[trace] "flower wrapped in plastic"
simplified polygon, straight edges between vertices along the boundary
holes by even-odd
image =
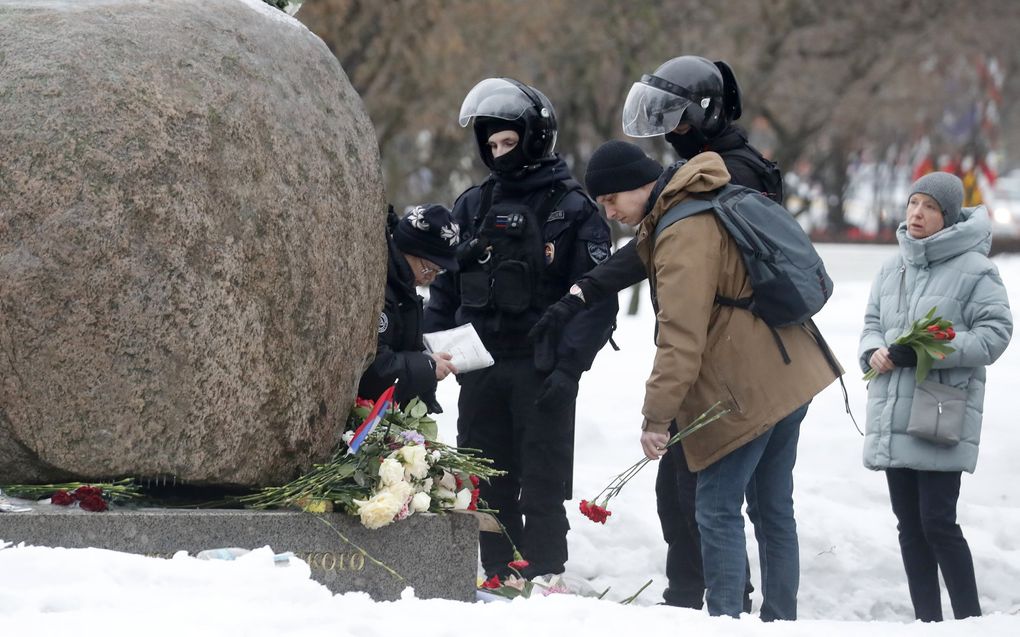
[[[479,482],[503,473],[493,468],[491,460],[475,455],[475,450],[452,447],[437,441],[438,427],[419,398],[413,399],[402,409],[389,402],[376,411],[374,401],[358,398],[349,415],[346,429],[330,461],[313,467],[308,473],[283,486],[266,488],[256,494],[241,499],[246,505],[256,508],[295,506],[309,509],[317,503],[328,502],[331,506],[358,517],[365,527],[375,529],[424,511],[478,510]]]

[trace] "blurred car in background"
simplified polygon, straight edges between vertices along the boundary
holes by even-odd
[[[993,236],[1005,238],[1020,238],[1020,171],[1015,170],[1007,174],[1000,176],[993,187],[989,189],[985,202],[988,207],[992,223]]]

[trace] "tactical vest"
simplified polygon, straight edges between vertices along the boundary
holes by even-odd
[[[575,190],[581,190],[580,184],[572,178],[558,182],[521,200],[492,203],[493,180],[485,183],[481,191],[481,201],[472,225],[490,248],[474,262],[462,264],[460,275],[461,306],[483,313],[495,315],[497,321],[491,326],[494,331],[501,331],[504,318],[512,319],[530,310],[541,312],[563,295],[564,276],[548,266],[554,255],[549,253],[547,244],[572,245],[572,237],[564,237],[562,232],[576,232],[577,222],[568,225],[563,213],[555,210],[566,195]],[[559,225],[564,229],[547,228],[547,224]]]

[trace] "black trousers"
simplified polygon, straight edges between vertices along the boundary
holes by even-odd
[[[941,570],[948,592],[955,619],[981,615],[972,556],[968,545],[956,520],[956,509],[960,490],[961,472],[920,471],[911,469],[888,469],[886,473],[892,507],[898,521],[899,541],[911,599],[917,620],[926,621],[939,621],[943,619],[938,571]]]
[[[690,471],[680,443],[667,448],[667,453],[659,460],[655,486],[657,511],[667,549],[666,571],[668,586],[663,592],[663,600],[668,605],[698,609],[703,608],[705,587],[699,529],[695,517],[697,474]],[[745,613],[751,611],[750,593],[754,590],[750,582],[749,564],[746,572],[747,580],[743,605]],[[670,429],[670,435],[674,435],[677,431],[675,422]]]
[[[494,460],[494,466],[508,473],[480,486],[480,496],[490,508],[494,508],[510,539],[530,565],[523,574],[527,577],[562,572],[568,556],[566,535],[569,528],[564,503],[570,496],[573,457],[574,401],[565,402],[552,411],[539,411],[534,403],[545,376],[534,368],[532,358],[499,359],[492,367],[461,375],[457,445],[481,450],[482,455]],[[487,576],[510,574],[508,564],[513,558],[513,547],[502,534],[483,532],[480,536],[481,561]]]

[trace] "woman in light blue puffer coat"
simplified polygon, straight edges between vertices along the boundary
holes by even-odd
[[[942,615],[938,572],[941,568],[956,619],[981,615],[970,549],[955,518],[962,471],[975,471],[981,430],[986,367],[1004,352],[1012,334],[1012,318],[1005,289],[996,268],[987,256],[991,245],[990,221],[984,207],[961,210],[964,189],[958,177],[942,172],[926,175],[912,185],[905,222],[897,229],[900,253],[882,266],[871,289],[859,351],[862,370],[874,369],[880,374],[869,384],[864,459],[866,468],[886,471],[892,507],[898,521],[899,541],[916,618],[925,621],[941,621]],[[957,350],[935,364],[927,379],[967,391],[964,429],[957,445],[942,446],[906,433],[915,389],[916,353],[909,347],[892,344],[918,319],[924,317],[933,306],[943,318],[952,322],[957,335],[950,345]]]

